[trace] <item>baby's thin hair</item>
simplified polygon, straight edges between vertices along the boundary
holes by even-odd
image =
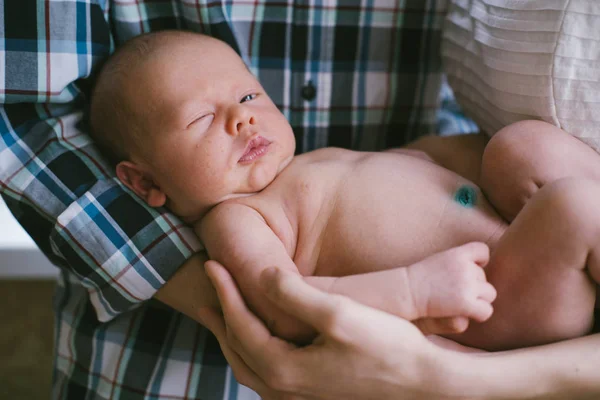
[[[128,105],[122,90],[128,79],[133,79],[134,67],[145,61],[153,53],[170,39],[186,36],[199,34],[186,31],[172,31],[155,32],[139,35],[119,46],[116,50],[101,66],[92,89],[89,111],[90,133],[103,154],[114,164],[129,159],[131,149],[136,147],[136,143],[143,139],[141,129],[135,121],[139,121],[140,113]]]

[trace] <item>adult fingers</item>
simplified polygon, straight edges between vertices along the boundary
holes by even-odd
[[[201,323],[216,336],[222,335],[226,334],[226,328],[224,318],[220,312],[215,309],[210,308],[206,307],[208,308],[203,309],[198,312]]]
[[[222,351],[232,370],[237,381],[243,385],[252,389],[263,396],[269,392],[266,385],[246,364],[241,358],[227,343],[226,339],[220,338],[219,341]]]
[[[316,329],[320,332],[327,332],[331,326],[332,319],[339,315],[341,304],[346,299],[342,296],[329,294],[312,287],[308,284],[298,275],[276,268],[268,268],[261,274],[261,285],[265,290],[268,297],[280,308],[284,311]]]
[[[263,379],[267,381],[268,387],[285,388],[292,386],[293,371],[292,369],[293,361],[290,357],[292,350],[297,349],[294,345],[272,336],[263,323],[253,314],[247,308],[233,280],[224,267],[214,261],[206,262],[207,274],[214,284],[223,310],[226,327],[226,339],[228,346],[234,350],[250,369]]]
[[[227,335],[223,324],[223,329],[219,329],[215,334],[220,345],[222,351],[233,372],[234,375],[239,383],[250,388],[261,395],[262,398],[273,397],[274,393],[257,374],[252,371],[244,361],[233,349],[228,343]]]
[[[412,322],[425,334],[453,334],[465,332],[469,325],[469,319],[466,317],[447,317],[443,318],[421,318]]]
[[[227,327],[223,316],[214,310],[203,314],[203,324],[214,334],[218,341],[222,351],[233,371],[235,376],[239,383],[249,387],[258,392],[265,393],[266,386],[262,380],[249,368],[240,356],[236,353],[231,344],[232,340],[231,335]]]
[[[236,337],[226,325],[224,317],[215,312],[211,313],[207,312],[203,313],[203,321],[208,329],[214,334],[218,341],[222,351],[230,366],[238,382],[245,386],[249,387],[258,393],[264,398],[276,398],[280,396],[269,388],[261,378],[248,366],[244,360],[234,349],[231,345],[232,342],[239,343]],[[236,289],[230,286],[234,285],[233,281],[221,265],[215,262],[206,266],[207,272],[217,291],[224,311],[226,312],[232,304],[239,303],[241,299],[236,299]],[[238,304],[233,307],[240,307]]]
[[[223,310],[226,324],[231,331],[236,332],[246,332],[245,341],[249,347],[260,347],[271,338],[270,333],[264,325],[246,306],[233,279],[223,266],[214,261],[208,261],[205,265],[206,271],[216,290]]]

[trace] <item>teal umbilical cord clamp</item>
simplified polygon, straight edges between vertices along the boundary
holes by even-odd
[[[475,206],[477,199],[477,193],[475,189],[469,186],[461,186],[457,191],[454,197],[454,200],[461,205],[468,208]]]

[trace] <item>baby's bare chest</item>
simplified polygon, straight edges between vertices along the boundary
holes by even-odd
[[[293,258],[301,272],[307,275],[340,276],[385,269],[411,264],[431,254],[471,241],[493,242],[506,225],[489,204],[479,189],[474,184],[459,176],[428,161],[395,154],[378,154],[331,170],[324,169],[321,173],[300,178],[302,184],[297,187],[296,237]]]

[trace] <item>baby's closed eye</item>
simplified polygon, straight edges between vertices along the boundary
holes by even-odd
[[[191,126],[195,126],[197,125],[201,127],[204,126],[209,126],[213,119],[214,119],[214,115],[213,113],[209,113],[200,116],[192,121],[188,126],[189,129]]]

